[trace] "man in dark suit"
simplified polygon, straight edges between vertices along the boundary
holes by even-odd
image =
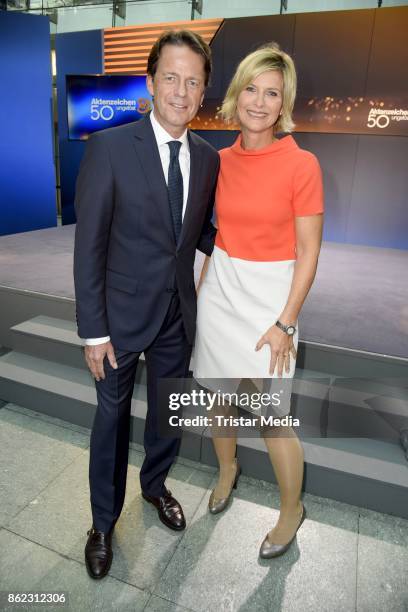
[[[75,206],[77,216],[74,261],[78,335],[86,339],[85,358],[95,380],[98,404],[91,435],[89,476],[93,522],[85,549],[86,566],[91,578],[101,578],[108,573],[112,559],[111,536],[124,502],[127,470],[131,398],[139,355],[144,352],[146,362],[148,407],[144,435],[145,458],[140,473],[142,496],[157,508],[160,520],[171,529],[184,530],[185,520],[181,506],[165,486],[165,479],[179,449],[180,438],[160,437],[158,430],[159,403],[156,384],[160,378],[182,378],[187,376],[195,332],[196,302],[193,268],[196,248],[210,256],[216,232],[211,223],[214,194],[219,165],[218,153],[208,143],[186,129],[202,102],[211,69],[210,48],[200,37],[189,31],[165,32],[154,45],[149,56],[147,86],[154,99],[154,111],[140,121],[95,133],[88,141],[77,181]]]

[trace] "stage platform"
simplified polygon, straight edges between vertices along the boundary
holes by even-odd
[[[302,312],[297,366],[292,397],[292,415],[301,419],[299,431],[305,453],[305,491],[364,507],[408,518],[408,450],[401,446],[401,432],[408,427],[408,359],[407,252],[327,243],[323,247],[315,283]],[[0,399],[86,427],[91,427],[96,409],[95,387],[83,359],[82,342],[76,334],[74,290],[72,272],[74,225],[7,236],[0,238],[0,343],[6,350],[0,356]],[[263,441],[256,436],[239,439],[238,453],[244,473],[250,476],[275,481]],[[209,430],[203,427],[185,431],[180,452],[182,456],[211,465],[216,463]],[[141,444],[146,413],[146,371],[141,358],[136,381],[131,412],[131,439]],[[195,271],[198,278],[203,257],[198,253]]]
[[[408,252],[397,250],[358,246],[335,243],[324,243],[322,249],[315,282],[304,306],[299,321],[300,337],[303,341],[396,357],[408,358]],[[0,287],[35,293],[72,302],[75,298],[72,271],[72,259],[75,225],[60,227],[0,237]],[[196,261],[196,279],[201,268],[203,257],[198,251]]]

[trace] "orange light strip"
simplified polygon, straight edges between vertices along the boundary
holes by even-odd
[[[148,55],[153,44],[163,31],[173,29],[177,30],[188,29],[200,35],[209,45],[222,23],[224,19],[209,19],[197,21],[182,21],[153,24],[147,24],[139,26],[129,26],[104,29],[103,37],[104,45],[104,74],[146,74]]]

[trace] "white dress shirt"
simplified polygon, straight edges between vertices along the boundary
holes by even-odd
[[[164,177],[167,185],[168,181],[168,174],[170,159],[170,150],[167,143],[172,140],[178,140],[182,143],[179,152],[179,162],[183,180],[183,199],[182,220],[184,217],[188,196],[190,172],[190,155],[187,132],[187,128],[179,138],[172,137],[162,126],[155,117],[154,110],[150,114],[150,119],[158,148],[163,170]],[[110,336],[87,339],[85,341],[85,345],[97,345],[110,341]]]

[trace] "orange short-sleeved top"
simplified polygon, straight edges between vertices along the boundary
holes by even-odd
[[[231,147],[220,150],[220,169],[216,194],[216,213],[218,229],[215,245],[226,251],[229,256],[254,261],[272,261],[296,259],[295,217],[323,213],[323,196],[322,175],[319,163],[314,154],[299,147],[290,134],[259,150],[246,150],[241,147],[241,134]]]

